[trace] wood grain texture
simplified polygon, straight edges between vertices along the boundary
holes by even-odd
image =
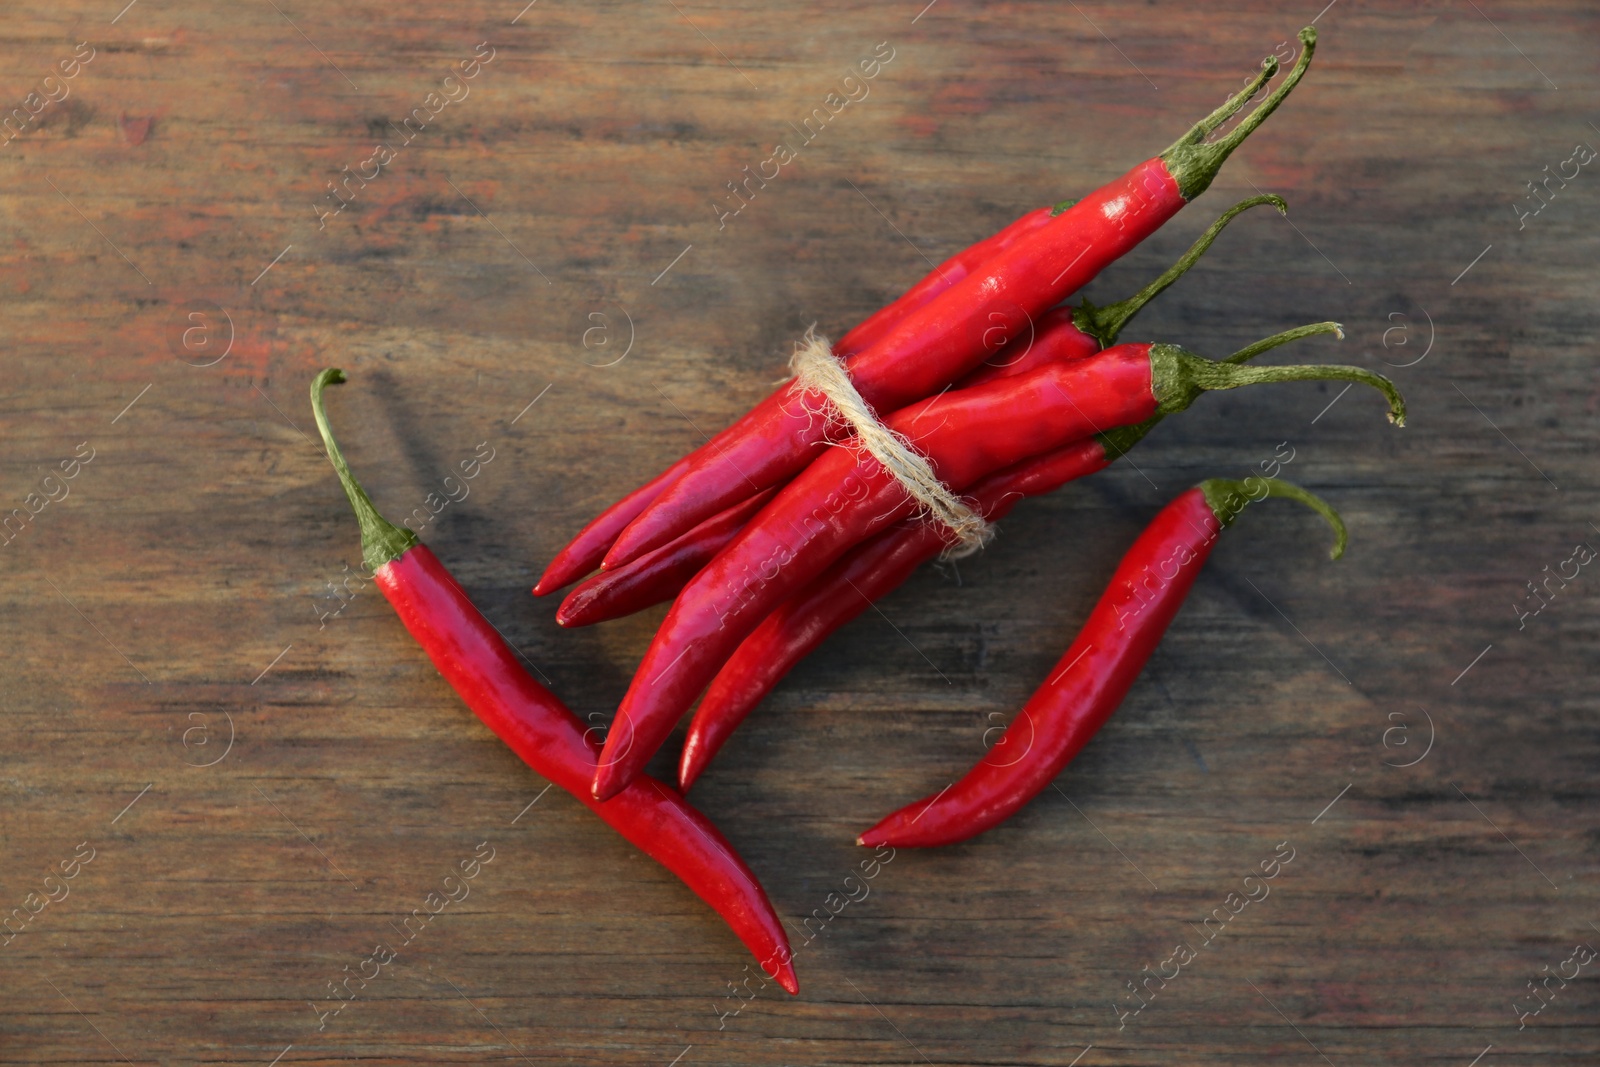
[[[0,1064],[286,1064],[1416,1064],[1593,1063],[1600,1051],[1596,963],[1520,1027],[1514,1002],[1582,943],[1600,946],[1600,711],[1594,691],[1600,575],[1587,568],[1519,631],[1525,585],[1600,536],[1594,360],[1600,176],[1587,167],[1520,229],[1512,206],[1581,142],[1600,143],[1594,9],[1578,2],[1223,4],[753,4],[574,2],[137,4],[26,1],[0,18],[0,92],[11,109],[84,40],[96,54],[0,157],[3,513],[86,442],[94,459],[2,549],[0,911],[35,906],[61,863],[94,855],[0,952]],[[1412,425],[1389,429],[1374,396],[1297,384],[1208,397],[1150,437],[1128,465],[1019,508],[980,558],[920,574],[802,664],[733,740],[694,794],[762,877],[799,947],[800,997],[730,998],[748,959],[708,908],[518,762],[454,699],[369,585],[326,619],[358,557],[355,527],[314,434],[304,390],[320,366],[343,365],[352,380],[330,398],[352,464],[386,512],[403,518],[484,441],[495,457],[422,536],[579,715],[606,720],[662,612],[568,633],[526,591],[555,549],[591,515],[763,396],[807,323],[835,337],[951,253],[1033,207],[1086,191],[1163,147],[1313,16],[1323,37],[1311,76],[1198,203],[1085,291],[1102,304],[1142,285],[1228,204],[1261,189],[1286,196],[1291,219],[1253,212],[1128,332],[1219,355],[1298,322],[1337,318],[1350,332],[1280,358],[1339,359],[1391,372],[1410,398]],[[802,919],[829,912],[863,857],[853,834],[967,766],[1058,657],[1127,543],[1167,498],[1205,476],[1243,474],[1287,440],[1296,452],[1284,474],[1329,497],[1351,525],[1350,554],[1329,564],[1318,519],[1284,504],[1251,512],[1228,536],[1124,709],[1044,797],[984,839],[929,854],[900,853],[808,944]],[[722,229],[714,204],[882,41],[895,50],[879,77]],[[336,1017],[328,994],[485,840],[495,860]],[[1130,990],[1286,840],[1296,858],[1135,1017]],[[396,128],[484,40],[495,57],[408,145]],[[326,187],[383,143],[396,155],[333,219]]]

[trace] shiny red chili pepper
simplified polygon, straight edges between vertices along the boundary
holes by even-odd
[[[848,368],[858,393],[877,411],[893,410],[938,392],[1003,347],[1019,323],[1035,319],[1141,242],[1208,186],[1228,155],[1274,110],[1302,76],[1314,51],[1315,29],[1302,30],[1303,53],[1286,81],[1227,135],[1209,144],[1204,138],[1252,98],[1260,84],[1276,70],[1276,60],[1269,56],[1256,80],[1164,152],[1086,196],[1048,225],[988,260],[980,270],[904,317],[873,346],[857,355]],[[685,530],[758,488],[781,483],[809,463],[837,430],[824,400],[791,383],[773,394],[699,452],[688,471],[656,498],[621,532],[605,557],[605,566],[617,566],[680,535]]]
[[[618,618],[673,599],[689,580],[735,536],[749,518],[772,496],[776,489],[768,489],[706,521],[672,543],[652,551],[615,570],[605,570],[580,584],[566,597],[556,613],[556,620],[562,627],[578,627]]]
[[[978,269],[984,261],[1046,224],[1070,204],[1066,202],[1032,211],[1002,229],[947,259],[898,298],[845,334],[833,347],[834,355],[847,359],[876,342],[905,316]],[[619,533],[686,471],[708,446],[700,446],[649,482],[622,498],[585,526],[551,561],[533,589],[534,596],[548,595],[598,568]]]
[[[385,521],[350,471],[333,436],[324,409],[322,393],[328,384],[344,381],[342,370],[323,370],[310,386],[314,414],[331,461],[360,523],[365,564],[374,572],[375,583],[442,675],[483,722],[537,773],[573,794],[626,839],[666,867],[718,913],[756,957],[766,973],[791,993],[798,991],[786,934],[758,881],[724,837],[676,791],[645,775],[606,803],[594,800],[589,789],[599,750],[581,721],[522,668],[513,652],[429,549],[413,533]]]
[[[679,786],[686,792],[737,727],[784,676],[827,637],[905,581],[921,565],[946,547],[943,532],[937,525],[916,518],[904,520],[850,550],[813,583],[776,608],[740,645],[716,675],[693,716],[680,757]],[[1048,493],[1070,481],[1097,472],[1130,450],[1162,419],[1160,414],[1143,422],[1101,434],[1021,462],[980,479],[967,494],[968,503],[990,521],[1001,520],[1022,497]],[[1338,324],[1329,322],[1285,331],[1233,354],[1226,362],[1243,363],[1276,346],[1319,333],[1343,334]]]
[[[846,444],[820,457],[774,497],[680,594],[648,649],[617,712],[596,772],[595,795],[604,800],[634,777],[737,646],[766,615],[857,543],[913,512],[916,504],[897,480],[869,456]],[[986,474],[1100,432],[1182,410],[1204,391],[1291,380],[1348,380],[1373,385],[1389,399],[1391,421],[1404,425],[1404,402],[1389,380],[1360,368],[1329,366],[1252,367],[1213,362],[1171,345],[1124,344],[1087,359],[1046,365],[1033,371],[914,405],[890,416],[884,424],[914,442],[945,486],[958,493]]]
[[[1332,558],[1341,556],[1346,542],[1345,526],[1330,506],[1303,489],[1277,479],[1211,479],[1177,497],[1161,511],[1128,551],[1075,641],[999,740],[964,777],[936,794],[894,812],[858,837],[858,844],[927,847],[963,841],[1003,822],[1051,783],[1117,709],[1182,605],[1218,537],[1250,499],[1278,496],[1299,500],[1322,514],[1338,535]]]

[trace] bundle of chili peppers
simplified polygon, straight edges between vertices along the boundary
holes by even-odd
[[[1311,62],[1317,34],[1306,28],[1301,55],[1283,82],[1225,133],[1218,133],[1276,74],[1272,56],[1249,83],[1162,153],[1083,198],[1036,210],[948,260],[830,347],[846,395],[795,381],[780,388],[733,425],[600,514],[556,555],[533,590],[544,596],[596,571],[567,596],[556,613],[562,626],[591,624],[672,600],[600,747],[568,710],[527,674],[434,556],[408,531],[387,524],[350,474],[328,428],[320,394],[343,374],[325,370],[311,387],[317,422],[360,523],[367,562],[407,627],[471,708],[524,759],[679,876],[717,910],[781,985],[796,989],[786,938],[759,884],[721,836],[682,796],[741,722],[804,655],[956,540],[899,461],[909,458],[978,528],[1005,515],[1020,500],[1101,470],[1135,446],[1163,417],[1185,410],[1204,392],[1272,382],[1342,380],[1370,385],[1385,395],[1390,421],[1404,425],[1404,402],[1389,380],[1355,366],[1246,366],[1254,357],[1288,342],[1341,329],[1327,321],[1281,332],[1216,362],[1172,344],[1117,342],[1131,318],[1194,265],[1238,213],[1282,199],[1263,194],[1230,207],[1161,277],[1118,305],[1057,306],[1203,193],[1227,158],[1293,90]],[[891,814],[860,836],[862,845],[927,846],[963,840],[1004,821],[1049,783],[1115,711],[1183,602],[1218,535],[1250,501],[1277,495],[1303,501],[1332,523],[1341,555],[1346,531],[1331,507],[1298,486],[1270,478],[1204,481],[1169,504],[1131,548],[1062,661],[981,762],[937,795]],[[677,790],[643,774],[643,768],[699,697],[680,759]]]
[[[703,692],[680,759],[679,785],[687,790],[739,722],[803,653],[946,545],[949,533],[923,515],[925,500],[870,449],[869,433],[904,441],[980,518],[997,519],[1021,495],[1048,490],[1099,469],[1131,448],[1158,419],[1185,409],[1205,391],[1269,382],[1315,379],[1360,381],[1384,391],[1396,422],[1404,416],[1400,398],[1387,379],[1355,367],[1246,367],[1244,361],[1287,341],[1339,328],[1326,322],[1277,335],[1218,362],[1172,345],[1117,343],[1118,336],[1137,312],[1194,264],[1233,216],[1258,204],[1284,202],[1263,194],[1227,211],[1179,262],[1139,294],[1109,308],[1054,306],[1125,254],[1207,188],[1227,157],[1287,96],[1309,67],[1317,35],[1307,28],[1300,57],[1282,83],[1225,134],[1211,136],[1249,103],[1277,71],[1271,56],[1251,82],[1162,153],[1081,199],[1037,210],[943,264],[832,347],[857,396],[878,418],[870,428],[846,420],[837,401],[791,381],[726,430],[597,517],[553,559],[533,592],[542,596],[599,567],[559,606],[557,620],[566,626],[600,622],[671,598],[671,608],[646,652],[606,737],[592,792],[603,800],[628,786]]]

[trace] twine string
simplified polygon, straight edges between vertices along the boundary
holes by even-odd
[[[817,334],[813,325],[796,345],[789,367],[800,390],[822,395],[838,417],[850,427],[860,445],[897,480],[923,513],[943,526],[953,540],[941,558],[960,559],[975,553],[992,538],[994,531],[986,520],[940,482],[928,461],[905,436],[885,426],[855,388],[840,360],[834,355],[827,339]]]

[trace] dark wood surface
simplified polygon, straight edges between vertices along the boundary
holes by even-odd
[[[0,911],[67,891],[0,949],[0,1063],[1060,1064],[1579,1064],[1600,1057],[1596,962],[1533,1015],[1528,985],[1600,939],[1596,605],[1600,574],[1587,567],[1520,631],[1514,606],[1581,541],[1600,547],[1594,355],[1600,176],[1587,166],[1519,230],[1527,184],[1600,139],[1594,9],[1581,3],[1247,4],[738,5],[581,3],[341,4],[75,1],[8,4],[0,33],[8,110],[86,40],[95,56],[0,156],[4,212],[0,512],[16,508],[79,446],[94,458],[3,547]],[[488,614],[579,714],[605,721],[662,612],[568,633],[526,591],[552,552],[596,510],[763,396],[808,322],[835,337],[944,257],[1030,208],[1088,190],[1164,146],[1313,16],[1323,36],[1313,73],[1202,200],[1086,290],[1103,303],[1142,285],[1228,204],[1261,188],[1289,198],[1290,220],[1253,212],[1128,334],[1220,354],[1297,322],[1337,318],[1350,333],[1287,353],[1390,370],[1411,399],[1412,426],[1391,430],[1373,395],[1298,384],[1210,397],[1151,437],[1128,465],[1019,508],[981,558],[920,574],[799,667],[729,747],[694,795],[757,870],[796,939],[801,996],[764,991],[732,1016],[749,958],[707,907],[505,751],[448,690],[369,585],[336,615],[328,587],[356,570],[356,528],[314,436],[304,390],[322,365],[352,374],[331,402],[353,464],[385,511],[404,517],[484,441],[495,457],[423,534]],[[1005,827],[960,848],[898,856],[807,945],[801,925],[863,860],[853,834],[967,767],[1060,655],[1128,541],[1163,502],[1203,476],[1244,474],[1283,442],[1295,451],[1284,474],[1326,495],[1350,521],[1350,554],[1330,564],[1316,518],[1284,504],[1251,512],[1225,540],[1126,706],[1052,788]],[[771,184],[720,230],[713,204],[882,41],[895,58]],[[446,909],[320,1031],[328,995],[482,841],[495,851],[465,900]],[[315,207],[483,40],[494,60],[323,229]],[[1283,841],[1295,858],[1208,946],[1195,928]],[[1199,952],[1137,1017],[1128,985],[1187,939]]]

